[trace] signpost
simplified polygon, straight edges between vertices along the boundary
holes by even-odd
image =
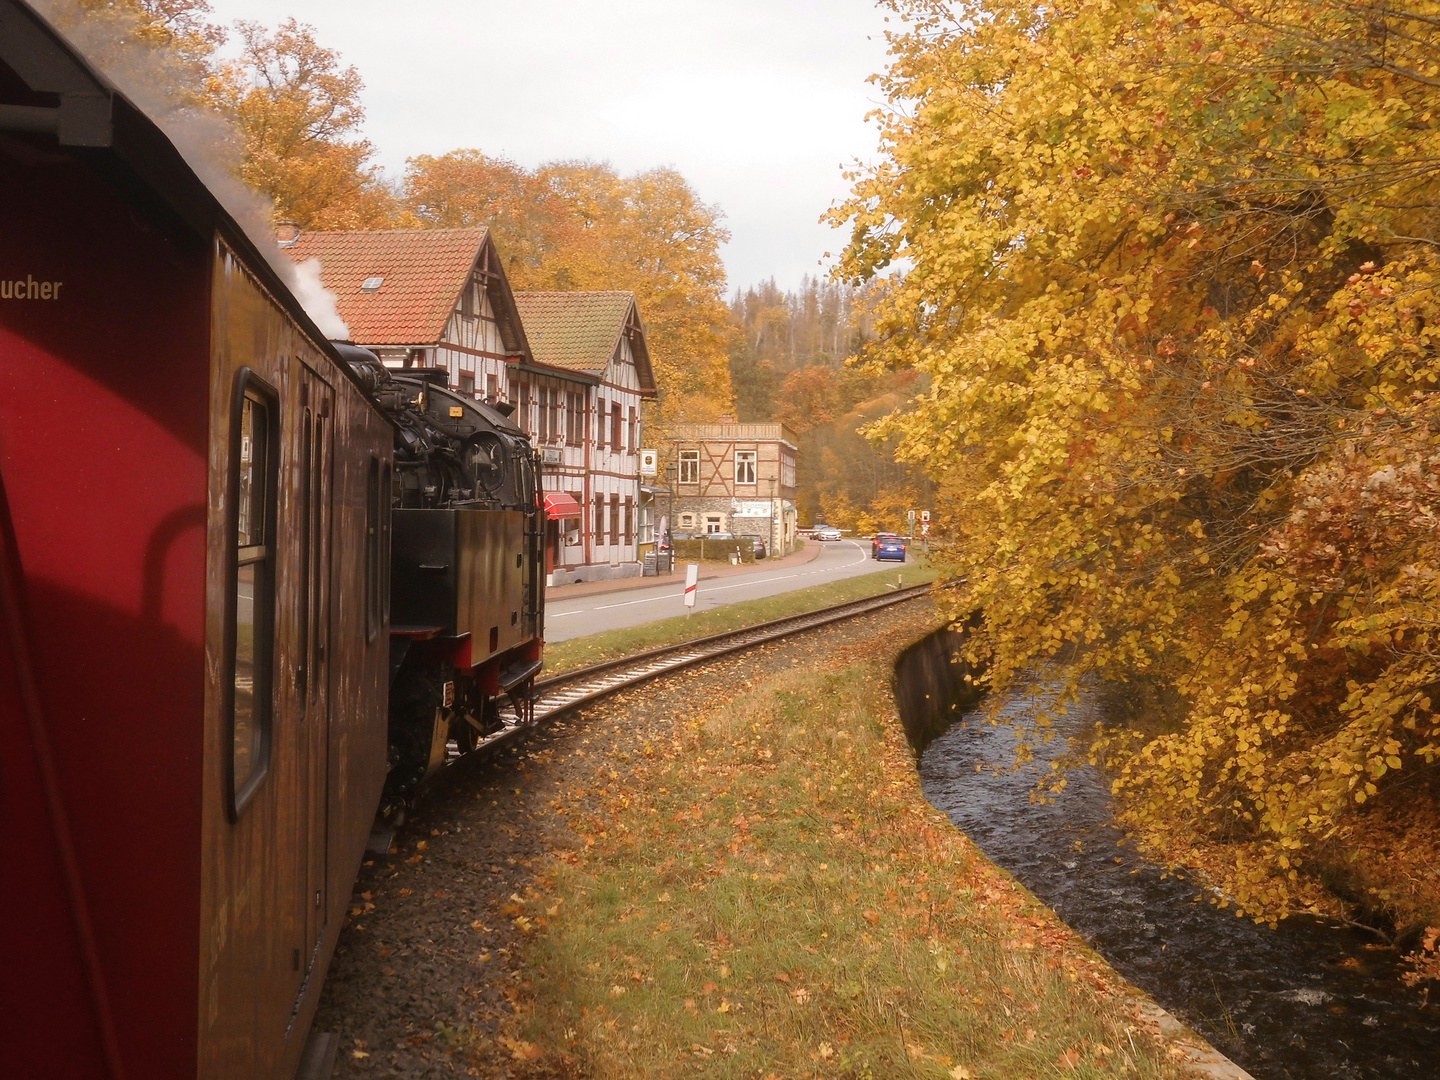
[[[692,562],[687,564],[684,594],[684,604],[687,610],[686,614],[688,618],[695,605],[697,592],[699,563]]]

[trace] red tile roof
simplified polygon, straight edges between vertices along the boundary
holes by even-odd
[[[440,340],[464,284],[488,235],[486,227],[458,229],[416,229],[354,232],[308,232],[284,252],[298,264],[312,258],[320,259],[322,284],[337,295],[339,313],[349,326],[352,341],[367,346],[434,344]],[[374,292],[362,292],[361,286],[372,277],[384,280]]]
[[[568,292],[516,292],[515,301],[535,360],[550,365],[597,374],[603,371],[613,356],[635,303],[634,293],[624,291],[572,291]]]

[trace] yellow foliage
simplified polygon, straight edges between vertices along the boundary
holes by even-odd
[[[556,162],[531,170],[469,149],[438,157],[419,157],[410,161],[406,179],[407,207],[418,223],[446,227],[484,223],[492,228],[513,288],[541,290],[618,289],[634,291],[646,326],[660,397],[657,410],[648,419],[657,438],[670,422],[715,420],[733,407],[727,354],[734,331],[723,299],[725,280],[719,247],[727,238],[718,208],[704,204],[680,174],[665,167],[622,178],[609,165],[586,162]]]
[[[904,25],[892,35],[893,67],[878,81],[896,107],[881,114],[886,155],[833,217],[853,230],[840,272],[861,281],[902,263],[876,312],[876,359],[928,375],[928,391],[870,431],[898,441],[900,459],[929,468],[956,541],[944,569],[967,583],[953,613],[984,612],[974,648],[998,688],[1041,662],[1058,664],[1071,679],[1158,680],[1179,690],[1177,715],[1105,742],[1133,825],[1175,855],[1196,835],[1230,845],[1211,868],[1245,912],[1266,919],[1308,902],[1298,877],[1308,850],[1395,781],[1440,755],[1440,728],[1430,707],[1436,681],[1435,517],[1440,507],[1440,430],[1435,408],[1440,218],[1434,175],[1440,158],[1440,3],[1410,4],[1410,13],[1346,0],[1252,2],[1069,0],[1039,8],[1017,0],[891,0]]]

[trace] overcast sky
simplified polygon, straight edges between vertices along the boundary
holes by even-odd
[[[863,117],[880,99],[865,78],[885,66],[884,15],[866,0],[365,0],[212,0],[217,22],[248,18],[273,26],[290,14],[316,27],[320,43],[339,50],[365,77],[366,131],[387,170],[398,177],[408,156],[470,147],[529,166],[557,158],[606,159],[625,174],[665,164],[679,169],[706,202],[720,204],[733,237],[724,252],[731,289],[772,276],[786,289],[818,270],[822,254],[839,248],[842,236],[817,220],[847,190],[840,169],[856,158],[873,159],[877,135]]]

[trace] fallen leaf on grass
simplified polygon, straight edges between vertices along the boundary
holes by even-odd
[[[534,1061],[540,1057],[541,1051],[537,1044],[513,1039],[503,1038],[498,1041],[508,1049],[515,1060],[522,1062]]]
[[[954,1080],[974,1080],[975,1074],[968,1068],[962,1065],[958,1065],[950,1071],[949,1076]]]
[[[872,925],[877,925],[880,917],[877,912],[870,910],[866,910],[861,913],[863,919],[864,919]]]
[[[352,1057],[359,1059],[367,1058],[370,1056],[367,1051],[359,1050],[351,1050]]]
[[[1079,1048],[1073,1048],[1060,1054],[1057,1059],[1056,1065],[1062,1069],[1071,1070],[1076,1068],[1081,1058],[1081,1052]]]

